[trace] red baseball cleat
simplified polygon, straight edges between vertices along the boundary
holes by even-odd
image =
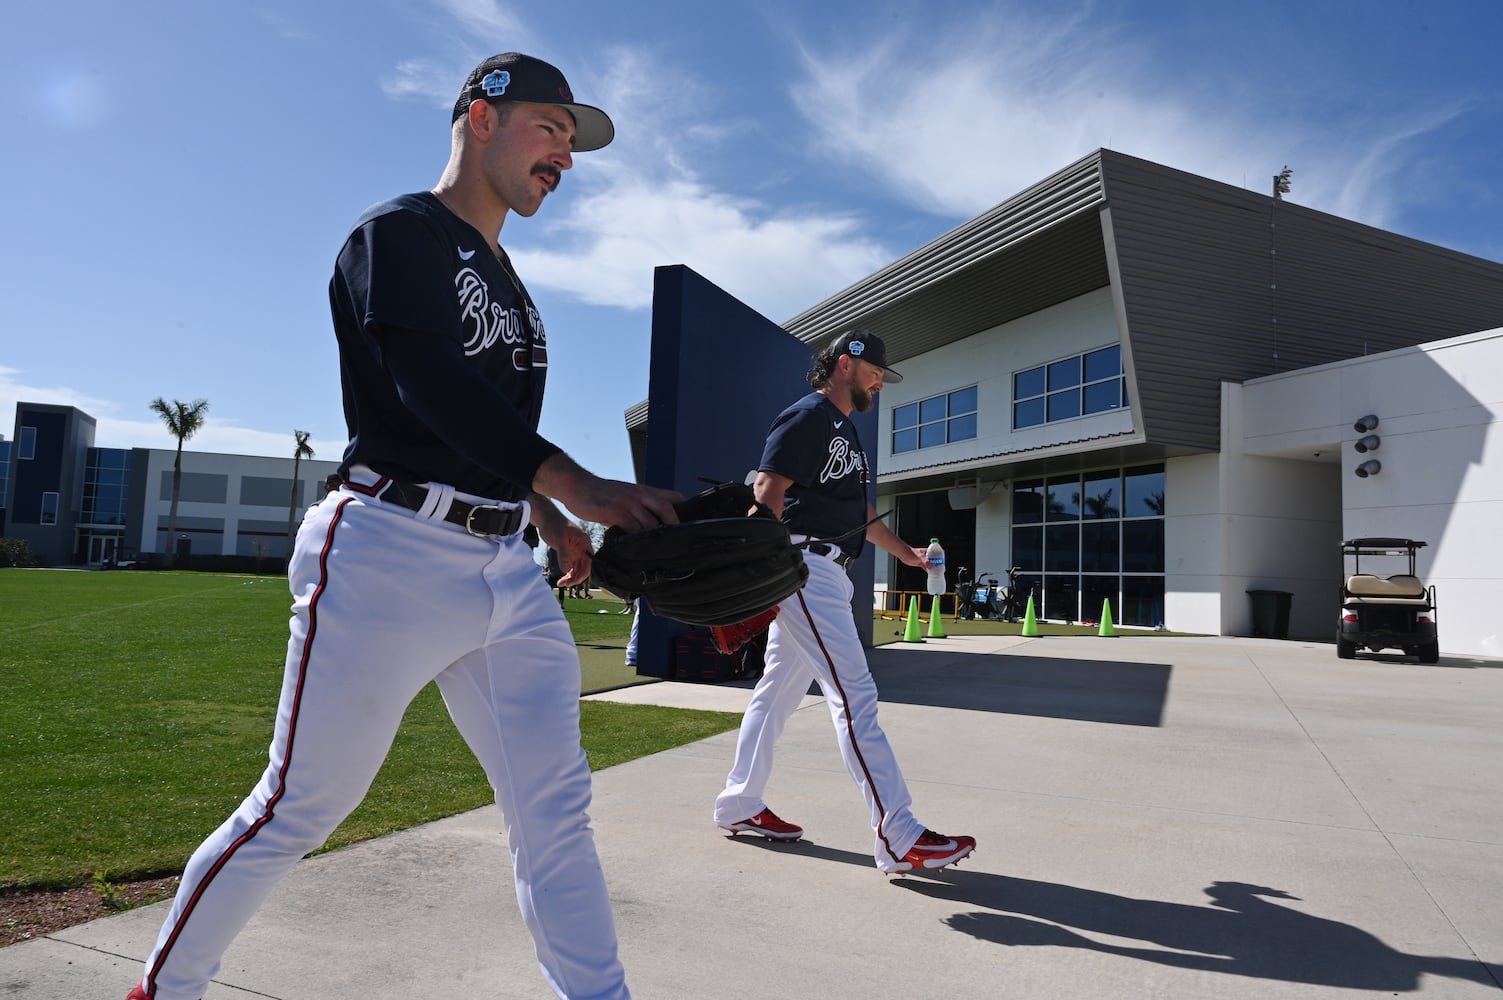
[[[964,859],[972,853],[976,846],[975,838],[968,836],[947,837],[926,829],[913,846],[899,862],[896,872],[906,872],[918,869],[939,869]]]
[[[761,812],[743,821],[721,827],[733,834],[744,832],[759,834],[772,840],[785,841],[799,840],[804,832],[801,827],[784,821],[774,814],[770,809],[764,808]]]

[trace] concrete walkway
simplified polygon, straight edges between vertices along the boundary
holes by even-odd
[[[981,846],[963,867],[924,877],[885,878],[872,867],[865,810],[842,766],[822,699],[809,698],[783,736],[769,804],[807,829],[807,841],[781,845],[716,832],[709,813],[732,756],[733,732],[597,773],[593,814],[634,994],[641,998],[782,998],[1095,1000],[1099,998],[1336,998],[1416,994],[1458,1000],[1503,995],[1503,663],[1450,658],[1428,668],[1390,655],[1339,661],[1331,645],[1267,640],[1148,637],[959,638],[883,647],[870,656],[883,694],[882,721],[904,768],[921,820],[941,832],[974,834]],[[302,862],[235,944],[206,1000],[494,999],[547,997],[514,902],[498,814],[488,808]],[[41,1000],[121,1000],[138,975],[167,905],[161,903],[0,950],[0,996]],[[659,683],[597,697],[740,711],[747,689]]]

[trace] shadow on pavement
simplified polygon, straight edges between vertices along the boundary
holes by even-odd
[[[937,873],[930,879],[904,878],[896,883],[901,889],[988,909],[956,914],[945,921],[950,927],[984,941],[1011,947],[1036,946],[1073,947],[1181,968],[1263,979],[1376,991],[1403,992],[1418,990],[1423,974],[1437,975],[1492,986],[1502,985],[1491,968],[1474,958],[1408,955],[1356,926],[1312,915],[1271,900],[1300,900],[1280,889],[1232,881],[1214,881],[1204,890],[1210,899],[1209,905],[1193,905],[1127,897],[1071,886],[959,870]],[[1081,932],[1105,935],[1128,942],[1096,940]]]
[[[1410,955],[1395,949],[1362,929],[1270,901],[1300,899],[1280,889],[1232,881],[1213,881],[1205,890],[1209,904],[1197,905],[1133,898],[1079,887],[997,875],[958,867],[937,872],[891,877],[892,887],[983,910],[957,913],[944,921],[949,927],[983,941],[1007,947],[1073,947],[1185,969],[1272,980],[1395,993],[1416,991],[1426,973],[1501,988],[1500,968],[1472,958]],[[873,869],[872,857],[807,841],[776,843],[759,837],[733,837],[738,845]],[[1108,936],[1119,941],[1096,940],[1086,933]]]
[[[1013,652],[1003,655],[947,651],[942,654],[909,654],[900,658],[873,659],[872,672],[884,702],[1127,725],[1157,727],[1161,722],[1172,668],[1169,664],[1031,657]]]

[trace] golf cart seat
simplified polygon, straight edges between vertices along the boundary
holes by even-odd
[[[1394,575],[1384,578],[1371,574],[1360,573],[1349,576],[1346,583],[1346,603],[1408,603],[1429,604],[1428,594],[1424,585],[1416,576],[1405,574]]]

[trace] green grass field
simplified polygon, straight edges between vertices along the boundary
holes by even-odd
[[[280,686],[291,597],[282,578],[181,573],[107,573],[0,569],[0,889],[81,886],[101,874],[117,881],[177,873],[197,843],[231,812],[263,771]],[[364,804],[335,832],[326,850],[487,804],[492,796],[477,763],[452,726],[434,687],[429,684],[410,707],[391,753]],[[582,704],[583,741],[593,768],[605,767],[735,728],[739,715],[592,702]],[[587,692],[643,681],[622,663],[631,619],[614,599],[568,601],[567,614],[581,650]]]

